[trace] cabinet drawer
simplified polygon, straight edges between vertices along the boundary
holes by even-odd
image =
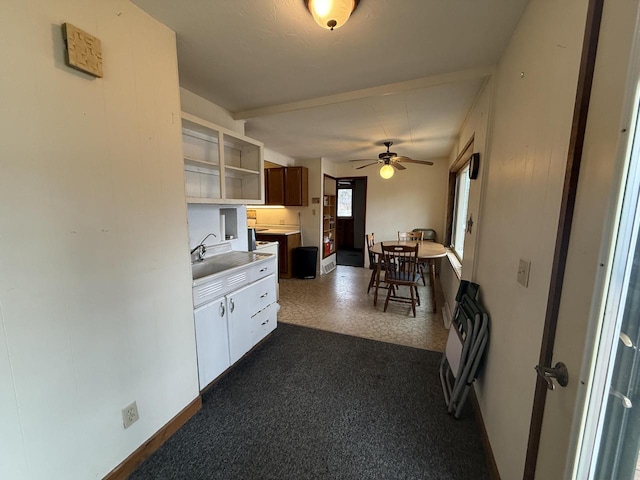
[[[258,265],[251,267],[249,274],[249,281],[252,282],[259,280],[272,274],[277,274],[277,268],[275,256],[264,262],[262,262]]]
[[[250,288],[251,290],[250,303],[250,315],[252,316],[264,309],[269,305],[276,302],[276,282],[275,275],[272,274],[256,282],[251,284]]]
[[[251,318],[251,328],[252,344],[255,345],[260,341],[268,334],[276,328],[277,324],[277,313],[279,310],[279,304],[273,303],[263,310],[259,312]]]

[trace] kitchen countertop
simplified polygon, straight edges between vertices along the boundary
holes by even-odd
[[[299,234],[300,230],[285,229],[265,228],[263,229],[258,227],[256,230],[256,234],[261,235],[259,234],[266,235],[288,235]]]

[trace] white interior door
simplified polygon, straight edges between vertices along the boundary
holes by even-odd
[[[620,211],[616,206],[615,199],[626,176],[622,166],[629,160],[628,149],[634,130],[632,122],[637,105],[633,101],[636,94],[637,74],[629,75],[629,65],[634,63],[638,51],[632,51],[638,6],[637,0],[604,2],[604,7],[578,187],[570,241],[554,346],[553,364],[560,361],[568,365],[569,383],[566,388],[557,388],[547,394],[535,474],[535,478],[587,478],[574,470],[574,461],[585,432],[591,425],[582,421],[585,403],[593,391],[592,360],[597,340],[596,331],[601,322],[612,265],[612,249],[615,244],[616,219]],[[606,334],[612,341],[615,331],[609,330]]]

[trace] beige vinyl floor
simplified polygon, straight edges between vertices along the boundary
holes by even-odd
[[[326,275],[320,275],[314,279],[280,279],[280,291],[278,321],[293,324],[391,343],[435,351],[443,351],[448,333],[444,326],[441,313],[442,299],[439,284],[436,280],[437,312],[432,312],[432,300],[429,284],[419,287],[421,305],[416,310],[416,318],[412,315],[410,305],[390,301],[387,313],[383,311],[386,290],[380,290],[377,307],[373,306],[374,288],[367,296],[367,287],[371,274],[369,269],[345,266],[338,266],[334,271]]]

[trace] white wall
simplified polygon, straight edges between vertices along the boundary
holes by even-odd
[[[180,98],[182,111],[184,111],[205,120],[226,128],[234,132],[245,135],[245,122],[242,120],[234,120],[230,112],[214,103],[190,91],[180,87]]]
[[[474,222],[472,232],[465,234],[464,255],[462,266],[462,279],[475,281],[474,268],[479,240],[478,232],[482,221],[481,216],[481,203],[483,186],[486,182],[489,161],[488,152],[488,137],[487,133],[491,114],[491,104],[493,89],[493,79],[489,79],[482,88],[460,131],[458,141],[452,151],[449,160],[449,167],[453,164],[470,139],[474,137],[473,152],[480,153],[480,167],[478,178],[470,182],[468,210],[467,218],[472,217]],[[447,259],[441,259],[440,280],[446,307],[451,315],[455,307],[455,298],[460,282],[457,274]],[[444,233],[439,236],[439,241],[445,242]],[[446,209],[442,213],[446,221]]]
[[[447,193],[448,165],[447,159],[435,160],[434,166],[428,166],[409,164],[405,171],[397,171],[391,179],[385,180],[380,177],[378,167],[374,166],[358,171],[349,163],[336,164],[335,176],[340,177],[367,176],[367,195],[365,232],[369,234],[373,232],[377,241],[397,239],[397,231],[409,231],[415,228],[433,228],[441,241],[444,233],[444,212]]]
[[[482,168],[487,168],[478,233],[475,280],[480,284],[481,297],[491,316],[491,333],[485,368],[476,387],[485,424],[501,476],[505,479],[522,478],[535,384],[534,366],[538,361],[547,300],[565,166],[567,157],[587,2],[575,0],[567,2],[530,2],[496,71],[490,147]],[[516,283],[517,263],[522,256],[532,261],[528,289]]]
[[[480,153],[480,168],[477,179],[470,181],[469,198],[467,219],[471,218],[473,222],[471,233],[467,231],[465,235],[464,252],[462,264],[462,279],[473,280],[476,261],[476,252],[480,242],[478,234],[482,222],[481,213],[481,205],[483,186],[485,184],[489,169],[488,146],[488,123],[490,114],[494,80],[489,78],[483,87],[459,134],[458,144],[452,156],[452,162],[455,160],[469,140],[473,137],[473,153]]]
[[[273,163],[283,166],[293,166],[295,162],[293,158],[270,149],[264,147],[264,160]]]
[[[322,241],[322,203],[316,204],[312,203],[312,198],[322,198],[322,185],[323,180],[322,167],[322,161],[319,159],[311,159],[307,160],[296,160],[296,166],[304,166],[308,168],[308,207],[300,207],[300,216],[303,227],[303,241],[305,246],[319,246],[318,263],[322,256],[321,251]]]
[[[238,251],[248,251],[247,222],[246,207],[242,205],[221,205],[199,204],[189,204],[187,208],[188,212],[189,246],[190,250],[196,247],[204,238],[212,232],[215,236],[206,239],[205,246],[210,246],[228,242],[232,249]],[[212,256],[210,250],[204,257]],[[228,239],[224,238],[227,236],[234,238]]]
[[[0,119],[0,380],[0,479],[82,479],[103,477],[197,396],[198,386],[190,285],[190,274],[180,135],[180,109],[174,33],[125,0],[99,0],[88,2],[65,0],[32,1],[8,0],[3,2],[4,25],[0,32],[2,115]],[[97,79],[64,66],[61,22],[70,22],[102,39],[105,78]],[[141,419],[125,431],[122,426],[121,409],[136,399]]]

